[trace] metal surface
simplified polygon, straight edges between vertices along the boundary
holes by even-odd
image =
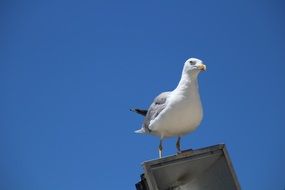
[[[147,182],[145,177],[143,173],[141,176],[141,181],[137,183],[136,183],[135,187],[136,185],[136,190],[149,190]]]
[[[151,190],[169,190],[173,189],[210,190],[239,190],[240,188],[238,181],[225,146],[226,145],[222,144],[195,150],[189,150],[185,151],[180,154],[155,160],[148,161],[143,163],[144,173],[144,177],[147,183],[146,187],[147,187]]]

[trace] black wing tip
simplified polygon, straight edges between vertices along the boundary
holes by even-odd
[[[147,110],[140,109],[134,108],[136,109],[130,109],[130,111],[137,113],[141,115],[146,116],[147,112]]]

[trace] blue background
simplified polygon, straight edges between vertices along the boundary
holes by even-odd
[[[202,59],[207,66],[207,72],[202,73],[199,78],[201,96],[204,107],[204,120],[198,130],[182,139],[182,149],[197,148],[220,143],[226,143],[239,180],[243,189],[285,189],[285,117],[284,113],[285,99],[285,21],[284,2],[280,0],[232,1],[225,0],[217,1],[80,1],[55,0],[47,1],[4,1],[0,5],[0,90],[0,190],[24,190],[133,189],[142,171],[140,165],[143,161],[157,158],[158,138],[133,133],[141,124],[143,118],[128,111],[133,107],[147,108],[155,96],[161,92],[174,89],[179,81],[184,61],[191,56]],[[175,138],[165,140],[165,155],[175,154]]]

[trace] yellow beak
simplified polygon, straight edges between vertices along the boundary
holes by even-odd
[[[206,65],[202,64],[200,64],[199,66],[198,64],[198,69],[203,70],[201,71],[206,71]]]

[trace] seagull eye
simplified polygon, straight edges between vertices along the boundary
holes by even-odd
[[[195,61],[191,61],[193,60],[189,61],[191,65],[195,65]]]

